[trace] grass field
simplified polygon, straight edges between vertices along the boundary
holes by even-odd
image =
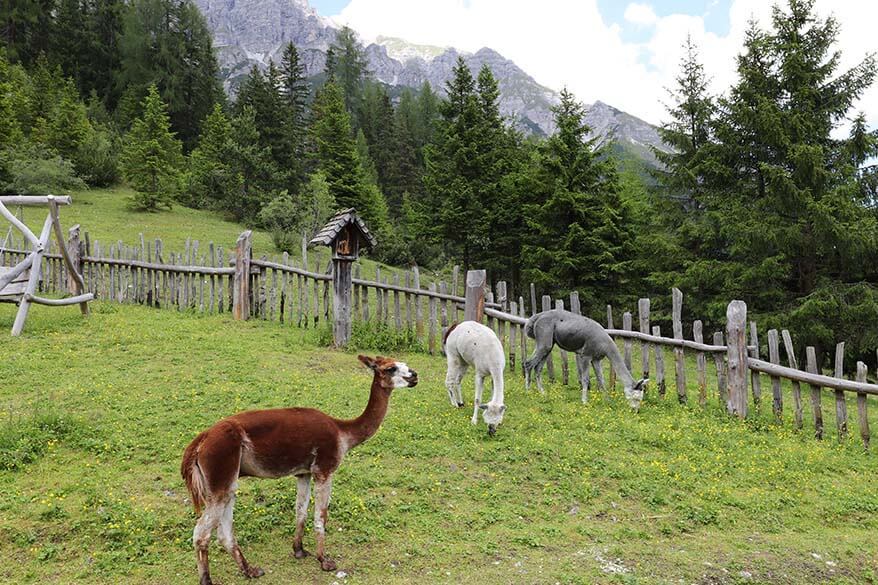
[[[470,411],[450,408],[444,389],[444,359],[417,353],[399,356],[419,371],[421,382],[415,389],[395,391],[385,425],[374,438],[349,454],[335,478],[327,545],[345,575],[322,574],[313,558],[298,562],[292,556],[295,480],[242,480],[235,524],[245,554],[268,571],[259,583],[713,583],[878,583],[878,466],[874,453],[864,454],[855,437],[843,445],[769,424],[767,415],[747,423],[730,419],[713,407],[679,406],[671,392],[663,402],[651,391],[639,414],[630,411],[619,393],[581,405],[575,386],[549,385],[547,398],[525,392],[517,374],[507,373],[507,416],[495,439],[469,424]],[[181,452],[195,434],[221,417],[243,409],[292,405],[314,406],[340,417],[356,416],[366,403],[370,378],[352,353],[328,350],[317,343],[323,333],[262,322],[233,322],[228,318],[95,303],[92,317],[83,322],[76,308],[34,308],[24,338],[5,340],[0,374],[0,583],[196,583],[197,579],[189,537],[195,520],[178,469]],[[243,583],[230,557],[214,544],[211,571],[220,584]],[[0,304],[0,335],[10,328],[15,307]],[[468,378],[463,392],[471,405],[472,381]],[[314,548],[310,522],[305,545]]]

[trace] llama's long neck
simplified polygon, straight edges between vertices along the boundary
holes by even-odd
[[[355,419],[343,421],[339,421],[339,426],[343,434],[348,449],[364,442],[377,432],[386,415],[389,402],[390,391],[382,387],[380,376],[376,372],[372,384],[369,400],[363,413]]]
[[[492,372],[492,395],[491,402],[499,404],[505,404],[504,397],[504,380],[502,370],[495,375]]]
[[[622,356],[615,342],[610,338],[606,354],[613,365],[616,374],[622,382],[625,388],[632,389],[635,382],[627,366],[626,366]]]

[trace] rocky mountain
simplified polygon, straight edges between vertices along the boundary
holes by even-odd
[[[319,74],[324,67],[326,51],[335,38],[337,27],[332,21],[319,15],[305,0],[194,0],[203,13],[213,34],[226,89],[231,92],[254,64],[265,67],[271,59],[278,63],[284,46],[292,41],[299,50],[308,76]],[[379,37],[365,49],[371,71],[378,80],[391,86],[420,87],[426,80],[441,95],[459,56],[463,57],[474,73],[487,63],[499,82],[501,111],[525,131],[541,135],[553,132],[551,108],[559,99],[557,92],[542,86],[513,62],[490,48],[484,48],[473,54],[460,52],[453,48],[414,44],[398,38]],[[662,145],[655,128],[642,120],[601,102],[587,107],[587,121],[597,135],[614,139],[638,156],[650,161],[654,160],[649,147]]]

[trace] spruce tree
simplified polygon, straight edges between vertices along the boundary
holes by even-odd
[[[232,200],[238,195],[243,179],[235,170],[235,140],[232,134],[232,126],[218,103],[202,125],[198,146],[192,152],[189,158],[189,170],[186,180],[186,190],[181,199],[187,206],[195,208],[206,208],[210,207],[223,208],[226,202]]]
[[[281,79],[282,132],[285,143],[285,152],[288,158],[285,162],[287,178],[284,185],[290,193],[298,193],[305,180],[305,162],[307,127],[307,102],[309,87],[304,72],[304,68],[299,59],[298,52],[294,44],[289,42],[284,51],[280,67]]]
[[[583,306],[593,308],[599,303],[614,298],[627,275],[629,262],[633,254],[633,235],[627,209],[620,196],[615,162],[594,151],[596,139],[587,140],[590,130],[584,121],[585,110],[565,88],[561,93],[561,102],[553,109],[556,132],[540,146],[538,156],[539,166],[533,186],[537,200],[529,211],[532,235],[524,249],[526,271],[532,282],[562,295],[576,289],[582,293]]]
[[[170,129],[170,123],[166,105],[162,101],[155,85],[150,85],[142,105],[143,113],[142,117],[135,120],[126,138],[121,161],[123,173],[128,183],[135,191],[133,202],[135,208],[146,211],[154,211],[161,206],[171,207],[179,185],[180,171],[183,161],[181,144]]]

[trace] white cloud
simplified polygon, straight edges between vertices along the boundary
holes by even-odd
[[[334,20],[351,26],[369,40],[379,35],[396,36],[413,42],[454,47],[473,52],[486,45],[514,61],[540,83],[558,90],[565,85],[587,104],[599,99],[656,124],[666,116],[663,104],[667,99],[665,88],[673,86],[682,54],[681,44],[689,33],[698,46],[715,94],[726,90],[735,81],[735,56],[740,52],[748,21],[752,18],[768,27],[772,8],[763,0],[733,0],[729,12],[730,30],[722,36],[706,31],[703,16],[678,14],[657,17],[649,4],[629,3],[624,18],[633,23],[652,26],[650,39],[643,43],[624,42],[618,25],[605,23],[594,0],[449,0],[353,0]],[[839,47],[842,52],[841,67],[852,67],[871,52],[878,52],[878,38],[872,30],[878,18],[878,3],[853,0],[817,0],[817,10],[822,16],[833,12],[841,25]],[[866,112],[871,127],[878,127],[878,86],[873,87],[856,106]]]
[[[647,27],[653,25],[659,19],[652,8],[649,4],[635,3],[630,3],[626,8],[624,15],[625,20],[640,27]]]

